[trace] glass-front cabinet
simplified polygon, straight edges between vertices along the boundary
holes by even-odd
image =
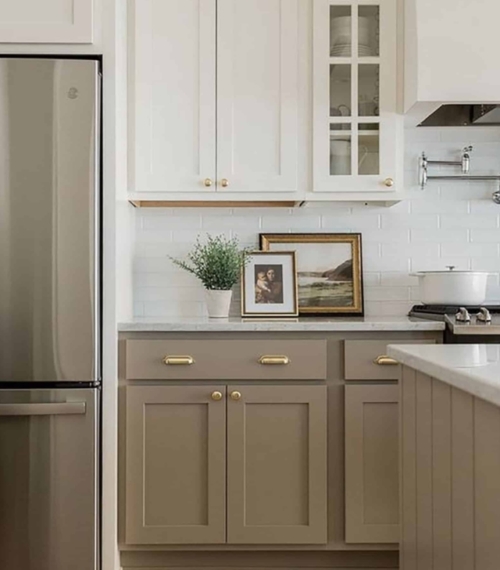
[[[313,171],[315,192],[378,192],[396,189],[397,118],[396,101],[396,0],[314,0],[313,109],[314,116],[313,133]]]

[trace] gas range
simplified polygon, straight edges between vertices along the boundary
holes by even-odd
[[[474,342],[485,343],[500,342],[500,305],[487,305],[483,307],[475,306],[462,307],[456,306],[415,305],[410,312],[409,316],[434,320],[444,321],[447,325],[445,333],[445,343],[465,343]]]

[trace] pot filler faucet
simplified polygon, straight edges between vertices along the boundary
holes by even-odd
[[[467,146],[462,150],[461,159],[456,161],[444,160],[429,160],[424,151],[419,159],[419,183],[422,190],[427,186],[428,181],[433,180],[449,180],[482,181],[497,181],[499,184],[499,189],[491,195],[493,202],[500,205],[500,174],[488,175],[470,175],[470,167],[471,159],[470,155],[473,149],[473,146]],[[451,166],[460,167],[462,175],[428,175],[428,169],[430,165]]]

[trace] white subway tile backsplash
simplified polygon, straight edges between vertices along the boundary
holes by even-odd
[[[381,225],[382,229],[405,229],[420,228],[433,229],[438,227],[439,216],[436,214],[391,214],[390,212],[386,214],[382,214],[381,219]]]
[[[261,228],[262,232],[277,233],[281,233],[319,231],[321,226],[321,216],[318,214],[308,214],[310,215],[297,217],[292,215],[286,216],[263,215],[262,219]]]
[[[177,268],[166,255],[184,258],[199,234],[223,234],[229,237],[238,236],[243,246],[257,248],[259,232],[321,232],[326,233],[361,232],[363,241],[365,311],[368,316],[402,316],[419,300],[418,279],[408,273],[421,270],[441,270],[450,264],[460,269],[472,269],[500,273],[500,207],[491,202],[491,194],[498,188],[494,182],[431,181],[423,192],[418,185],[418,158],[424,150],[431,159],[459,159],[462,147],[474,144],[471,173],[500,172],[500,128],[419,128],[406,130],[405,169],[405,188],[408,198],[393,207],[367,206],[354,203],[309,204],[301,208],[213,208],[135,209],[134,314],[138,317],[194,317],[206,315],[203,288],[194,276]],[[490,277],[490,298],[500,300],[499,276]],[[432,167],[431,173],[458,173],[451,167]],[[239,314],[239,294],[236,290],[231,308],[232,314]]]
[[[432,229],[412,229],[410,232],[410,241],[418,243],[435,243],[458,242],[467,243],[469,234],[467,229],[440,230]]]
[[[481,214],[458,215],[442,214],[440,217],[440,227],[444,229],[456,229],[460,228],[465,229],[465,228],[474,229],[489,228],[489,229],[498,227],[498,215],[490,214],[485,215]]]
[[[381,279],[380,284],[384,286],[389,286],[400,287],[405,286],[414,287],[418,285],[418,278],[407,273],[390,272],[386,272],[381,274]]]
[[[452,243],[441,244],[441,253],[443,257],[466,256],[471,258],[490,257],[498,256],[498,244],[494,243],[470,243],[468,244]]]
[[[438,271],[445,270],[449,267],[452,266],[459,270],[467,270],[471,269],[471,263],[470,258],[464,257],[451,257],[429,258],[427,255],[422,257],[415,257],[411,258],[411,272],[420,271]]]
[[[388,243],[404,243],[408,244],[410,240],[410,233],[408,229],[390,230],[381,230],[362,230],[362,236],[363,244],[368,243],[379,243],[383,244]]]
[[[372,301],[408,301],[410,298],[410,287],[391,287],[375,286],[366,289],[365,294],[365,301],[369,302]]]
[[[237,216],[231,215],[219,217],[214,215],[202,218],[202,227],[205,232],[212,233],[220,233],[225,230],[235,230],[237,229],[258,231],[260,227],[260,218],[256,217],[249,217],[242,214],[240,209]]]
[[[395,257],[393,256],[412,257],[416,257],[421,256],[438,258],[440,254],[440,249],[438,243],[410,243],[410,244],[403,242],[391,242],[393,243],[382,244],[381,251],[382,256]]]
[[[148,230],[161,230],[165,231],[175,229],[189,228],[194,231],[201,228],[202,217],[200,213],[196,215],[182,216],[177,215],[165,216],[145,216],[143,222],[143,229]]]
[[[495,243],[500,244],[500,229],[487,230],[479,229],[472,229],[470,233],[470,241],[474,243]]]

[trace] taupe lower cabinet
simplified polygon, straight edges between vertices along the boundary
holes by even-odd
[[[346,543],[397,543],[399,539],[399,501],[398,480],[399,474],[398,455],[399,387],[394,385],[350,385],[345,387],[345,414],[346,448],[345,452],[346,492]]]
[[[228,386],[199,386],[127,386],[126,393],[126,542],[132,544],[324,544],[327,540],[326,517],[326,427],[326,385],[284,385],[278,386],[242,385]]]
[[[129,386],[126,390],[126,542],[132,544],[224,543],[225,539],[226,463],[226,412],[224,402],[212,399],[211,394],[222,391],[220,386]]]

